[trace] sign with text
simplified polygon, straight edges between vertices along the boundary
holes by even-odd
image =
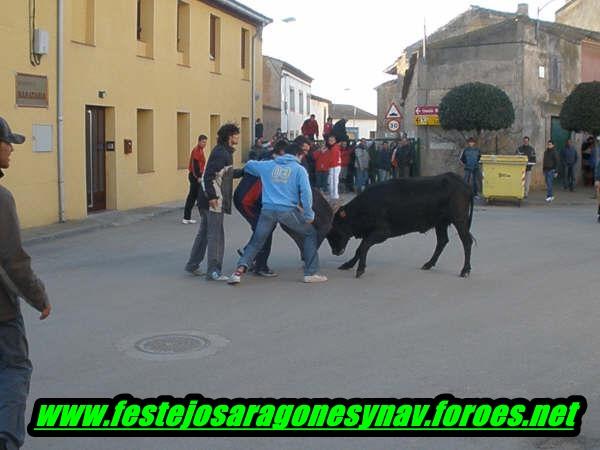
[[[415,107],[415,125],[420,126],[440,126],[439,115],[439,107],[434,105],[421,105]]]
[[[415,115],[419,116],[422,115],[439,115],[439,108],[438,106],[430,105],[424,105],[420,106],[416,106],[415,109]]]
[[[48,81],[46,76],[31,75],[18,73],[16,76],[16,106],[23,107],[48,108]]]

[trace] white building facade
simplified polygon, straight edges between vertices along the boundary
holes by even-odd
[[[281,97],[282,101],[281,108],[281,128],[282,132],[287,133],[287,136],[292,139],[299,135],[303,123],[310,114],[311,84],[312,80],[308,81],[284,69],[282,70],[281,89]]]

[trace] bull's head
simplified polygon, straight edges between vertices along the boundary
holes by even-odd
[[[348,242],[353,234],[351,225],[349,221],[347,213],[343,207],[336,211],[331,229],[327,236],[327,239],[334,255],[339,256],[344,253]]]

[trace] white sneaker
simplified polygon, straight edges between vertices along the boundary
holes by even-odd
[[[553,200],[552,199],[551,197],[547,197],[545,201],[548,203],[549,203]]]
[[[314,274],[316,275],[304,276],[304,283],[320,283],[328,281],[327,277],[322,275]]]
[[[217,272],[212,272],[214,273],[210,274],[208,278],[213,281],[225,282],[229,280],[229,278],[228,277]]]
[[[554,201],[555,199],[555,197],[553,196],[550,197],[550,202]]]
[[[188,220],[184,219],[183,218],[182,223],[187,225],[188,224],[196,224],[197,222],[197,221],[192,219]]]
[[[241,283],[241,278],[242,274],[237,272],[234,272],[229,278],[226,282],[230,285],[236,285]]]

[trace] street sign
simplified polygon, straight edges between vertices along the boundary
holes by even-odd
[[[391,119],[387,124],[388,130],[392,132],[396,132],[399,131],[400,127],[400,121],[396,119]]]
[[[439,116],[435,115],[415,115],[415,125],[420,126],[440,126],[440,123]]]
[[[386,119],[402,119],[402,115],[400,111],[394,102],[393,101],[386,115]]]
[[[439,107],[434,105],[421,105],[415,107],[415,125],[420,126],[440,126],[439,115]]]
[[[434,105],[423,105],[421,106],[416,106],[415,109],[415,115],[419,116],[422,115],[439,115],[439,107]]]

